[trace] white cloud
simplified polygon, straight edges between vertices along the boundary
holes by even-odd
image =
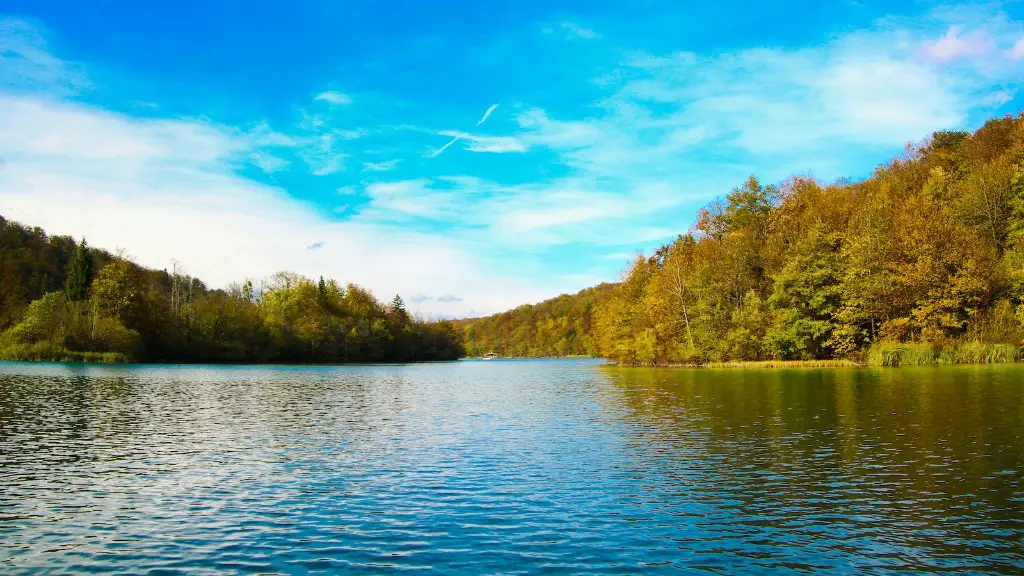
[[[962,58],[980,57],[988,55],[992,50],[992,43],[985,33],[980,31],[969,35],[962,35],[962,26],[952,25],[942,37],[935,41],[925,41],[922,46],[925,57],[938,62],[946,62]]]
[[[668,239],[685,229],[696,205],[724,192],[755,170],[770,180],[809,170],[822,177],[846,175],[910,140],[942,128],[965,127],[1011,97],[1024,76],[1014,58],[1024,47],[1007,39],[1013,25],[984,29],[982,19],[968,23],[945,22],[939,30],[922,31],[890,23],[838,37],[827,45],[801,49],[760,48],[720,54],[634,54],[598,84],[606,97],[581,108],[588,116],[519,107],[518,133],[496,137],[459,131],[425,131],[450,138],[432,157],[456,144],[470,152],[544,154],[555,176],[511,184],[478,177],[434,175],[341,187],[335,215],[323,214],[290,196],[286,190],[242,178],[237,169],[247,162],[269,173],[306,162],[313,174],[335,174],[351,164],[366,172],[387,172],[398,160],[368,161],[355,147],[357,139],[380,133],[340,125],[341,101],[316,98],[332,105],[304,115],[297,128],[285,133],[260,122],[240,130],[204,120],[137,118],[71,102],[64,98],[83,84],[69,66],[49,56],[40,41],[0,39],[0,43],[33,55],[32,65],[12,64],[0,48],[0,155],[0,214],[59,233],[86,235],[94,245],[125,248],[145,264],[162,267],[175,257],[215,286],[283,268],[365,284],[379,294],[426,294],[418,310],[446,314],[496,311],[579,287],[600,275],[536,273],[534,254],[556,247],[607,255],[607,263],[635,248]],[[974,38],[988,38],[1006,57],[982,58]],[[482,125],[498,106],[493,104],[479,120]],[[31,91],[41,83],[65,87]]]
[[[288,196],[283,190],[255,183],[233,173],[235,158],[246,153],[252,142],[230,129],[196,121],[137,120],[79,105],[36,98],[0,95],[0,156],[7,160],[0,174],[0,212],[7,218],[43,227],[51,233],[87,237],[92,244],[110,249],[124,248],[142,264],[162,269],[175,259],[215,287],[252,276],[261,277],[288,268],[311,277],[325,276],[363,284],[379,295],[417,292],[463,295],[465,302],[427,303],[416,309],[425,313],[465,314],[472,310],[498,311],[518,304],[525,298],[542,298],[557,292],[560,287],[530,285],[502,274],[452,240],[383,225],[328,220]],[[415,206],[407,184],[374,188],[376,196],[414,212],[431,213],[441,207]],[[317,237],[318,250],[288,239]],[[445,274],[437,274],[438,263],[443,263]]]
[[[409,301],[417,304],[429,301],[435,301],[441,303],[453,303],[462,302],[464,299],[455,295],[447,294],[435,297],[420,293],[416,293],[408,298]]]
[[[678,202],[678,198],[665,195],[663,189],[652,186],[639,190],[632,196],[600,192],[594,182],[567,180],[509,186],[470,177],[403,180],[371,184],[365,189],[372,202],[360,208],[353,220],[357,222],[402,224],[414,219],[427,219],[435,229],[440,226],[449,237],[474,245],[498,247],[510,246],[529,251],[572,242],[614,245],[624,243],[642,242],[672,236],[673,230],[655,227],[644,222],[643,217],[660,211]],[[608,224],[615,224],[616,234],[608,234]]]
[[[514,137],[504,136],[481,136],[459,131],[439,131],[439,135],[447,136],[453,139],[444,147],[434,154],[434,157],[451,145],[458,141],[463,140],[467,142],[466,149],[473,152],[505,153],[516,152],[523,152],[527,149],[523,142]]]
[[[310,166],[312,175],[321,176],[333,174],[345,170],[345,160],[349,156],[338,147],[338,140],[333,133],[325,133],[308,139],[306,144],[299,150],[299,156]]]
[[[1014,60],[1020,60],[1024,59],[1024,37],[1021,37],[1007,52],[1007,56]]]
[[[569,36],[584,39],[594,39],[599,38],[599,34],[592,30],[579,25],[573,22],[566,21],[560,24],[561,29]]]
[[[626,188],[636,175],[693,183],[718,163],[732,172],[768,164],[787,170],[814,171],[818,176],[836,177],[858,169],[848,152],[882,154],[940,128],[966,127],[968,120],[989,115],[989,110],[1006,102],[1023,77],[1021,68],[991,63],[984,58],[967,58],[985,54],[993,38],[1005,38],[1010,23],[965,34],[963,28],[946,23],[944,36],[930,45],[936,57],[958,60],[957,66],[933,66],[933,61],[917,58],[919,47],[929,42],[929,32],[885,23],[867,30],[845,34],[819,47],[798,49],[755,48],[720,54],[675,53],[666,55],[633,53],[616,73],[604,76],[600,85],[614,90],[601,104],[602,112],[584,120],[555,120],[542,110],[527,110],[517,118],[523,131],[515,136],[527,147],[545,147],[560,153],[564,163],[583,174],[617,179]],[[714,160],[703,159],[703,170],[693,159],[714,149]],[[773,171],[769,177],[785,177]]]
[[[401,181],[374,183],[366,187],[366,193],[371,198],[373,209],[385,211],[390,217],[399,218],[406,216],[418,216],[425,217],[438,216],[451,204],[452,194],[446,191],[439,191],[430,187],[431,182],[427,178]]]
[[[399,159],[394,159],[390,160],[377,162],[363,162],[363,171],[376,172],[385,172],[394,169],[402,161]]]
[[[64,94],[73,93],[87,87],[89,83],[82,68],[76,64],[57,59],[46,50],[46,40],[42,31],[25,21],[19,19],[0,16],[0,85],[9,89],[30,89],[40,86],[52,87],[52,92]]]
[[[284,170],[290,166],[290,162],[284,159],[259,151],[254,151],[247,156],[247,160],[252,164],[259,168],[266,174],[270,174]]]
[[[45,228],[50,233],[87,237],[92,244],[112,250],[123,248],[144,265],[163,269],[175,259],[214,287],[288,268],[311,277],[326,276],[364,285],[379,295],[420,291],[443,295],[460,294],[464,301],[442,296],[417,308],[418,313],[454,315],[500,311],[530,299],[542,299],[565,289],[551,282],[536,283],[509,276],[456,241],[384,224],[337,221],[292,198],[286,191],[241,177],[236,170],[247,161],[271,173],[288,161],[278,156],[295,150],[323,174],[339,169],[344,155],[336,149],[338,142],[361,134],[332,130],[328,121],[294,136],[280,133],[261,123],[243,131],[204,120],[169,118],[137,118],[64,99],[87,84],[82,75],[44,50],[41,32],[24,24],[0,19],[0,182],[0,213],[10,219]],[[312,244],[293,242],[297,238],[317,238]],[[399,199],[400,190],[379,189]],[[441,262],[446,273],[436,273]]]
[[[470,151],[477,152],[504,153],[509,152],[522,152],[526,149],[521,142],[511,137],[480,136],[465,132],[452,130],[438,132],[439,135],[447,136],[451,138],[446,144],[426,156],[428,158],[434,158],[440,155],[453,145],[461,140],[466,140],[470,142],[465,148]],[[492,104],[484,113],[475,126],[479,128],[499,106],[499,104]],[[410,129],[418,130],[415,127],[410,127]]]
[[[314,98],[315,101],[320,101],[337,106],[344,106],[352,103],[351,97],[343,93],[335,91],[325,91],[318,94]]]

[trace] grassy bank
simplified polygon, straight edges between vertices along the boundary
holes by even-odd
[[[607,365],[631,368],[643,367],[652,368],[693,368],[730,369],[734,368],[743,369],[796,368],[846,368],[862,366],[859,362],[845,359],[831,360],[778,360],[756,361],[739,361],[696,363],[654,364],[630,364],[610,362]]]
[[[877,343],[868,352],[866,363],[871,366],[917,366],[947,364],[976,364],[1011,363],[1024,359],[1021,348],[1013,345],[985,343],[973,341],[959,343],[945,349],[926,343]]]
[[[869,366],[878,367],[920,366],[958,364],[997,364],[1024,361],[1024,348],[1013,345],[969,341],[952,344],[942,347],[926,343],[903,343],[883,342],[875,343],[861,359],[736,361],[680,364],[642,364],[610,363],[614,365],[624,367],[689,368],[709,368],[716,369],[731,368],[754,369],[779,368],[845,368]]]
[[[836,360],[790,360],[747,361],[725,362],[716,362],[705,364],[704,367],[711,368],[828,368],[840,368],[855,367],[859,365],[856,361],[844,359]]]
[[[34,344],[14,344],[0,349],[0,360],[13,361],[92,363],[125,363],[129,359],[122,353],[104,352],[73,351],[61,346],[45,342],[39,342]]]

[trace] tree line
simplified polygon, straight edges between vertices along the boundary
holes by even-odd
[[[865,181],[824,184],[808,177],[793,177],[779,186],[765,186],[754,177],[701,211],[692,229],[649,257],[637,257],[610,299],[597,310],[596,329],[600,354],[623,363],[646,365],[700,363],[735,360],[807,360],[846,358],[880,364],[994,361],[1018,359],[1024,336],[1024,116],[992,119],[975,132],[939,132],[878,169]]]
[[[727,361],[803,360],[848,360],[878,364],[1009,361],[1019,359],[1024,338],[1024,116],[992,119],[972,134],[958,131],[937,132],[881,167],[863,181],[823,183],[809,177],[795,176],[778,185],[763,185],[755,176],[700,211],[692,228],[649,256],[638,255],[619,282],[485,318],[461,321],[468,353],[476,355],[492,351],[504,356],[552,356],[578,354],[601,356],[628,365],[702,364]]]
[[[171,271],[149,269],[66,236],[49,237],[40,228],[29,228],[0,217],[0,359],[28,360],[271,363],[319,363],[452,360],[464,355],[460,331],[451,322],[425,322],[411,316],[398,296],[385,305],[364,288],[321,278],[317,281],[284,271],[255,284],[252,280],[215,291],[176,267]]]
[[[562,295],[537,304],[528,304],[493,316],[455,321],[462,330],[466,353],[470,356],[481,356],[491,353],[504,357],[519,357],[524,358],[578,356],[600,356],[600,351],[592,329],[595,310],[611,295],[614,285],[605,283],[579,292],[573,295]]]

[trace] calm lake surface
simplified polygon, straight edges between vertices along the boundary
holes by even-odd
[[[899,570],[1019,573],[1024,569],[1024,374],[1023,366],[746,371],[614,369],[589,359],[337,367],[106,367],[0,364],[0,572],[130,571],[271,572],[417,570],[464,573],[672,571],[683,568],[733,573],[821,571],[880,573]]]

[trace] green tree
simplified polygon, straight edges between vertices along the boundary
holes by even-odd
[[[122,260],[117,260],[108,264],[101,269],[94,280],[90,289],[94,305],[98,310],[111,316],[122,322],[126,321],[135,310],[139,303],[143,288],[141,279],[132,263]]]
[[[408,314],[403,301],[400,295],[396,294],[391,303],[391,311],[399,321],[404,322],[408,320]]]
[[[92,280],[92,274],[93,256],[84,239],[82,239],[80,243],[76,248],[67,278],[65,286],[65,290],[70,300],[75,301],[85,300],[88,296],[89,287]]]

